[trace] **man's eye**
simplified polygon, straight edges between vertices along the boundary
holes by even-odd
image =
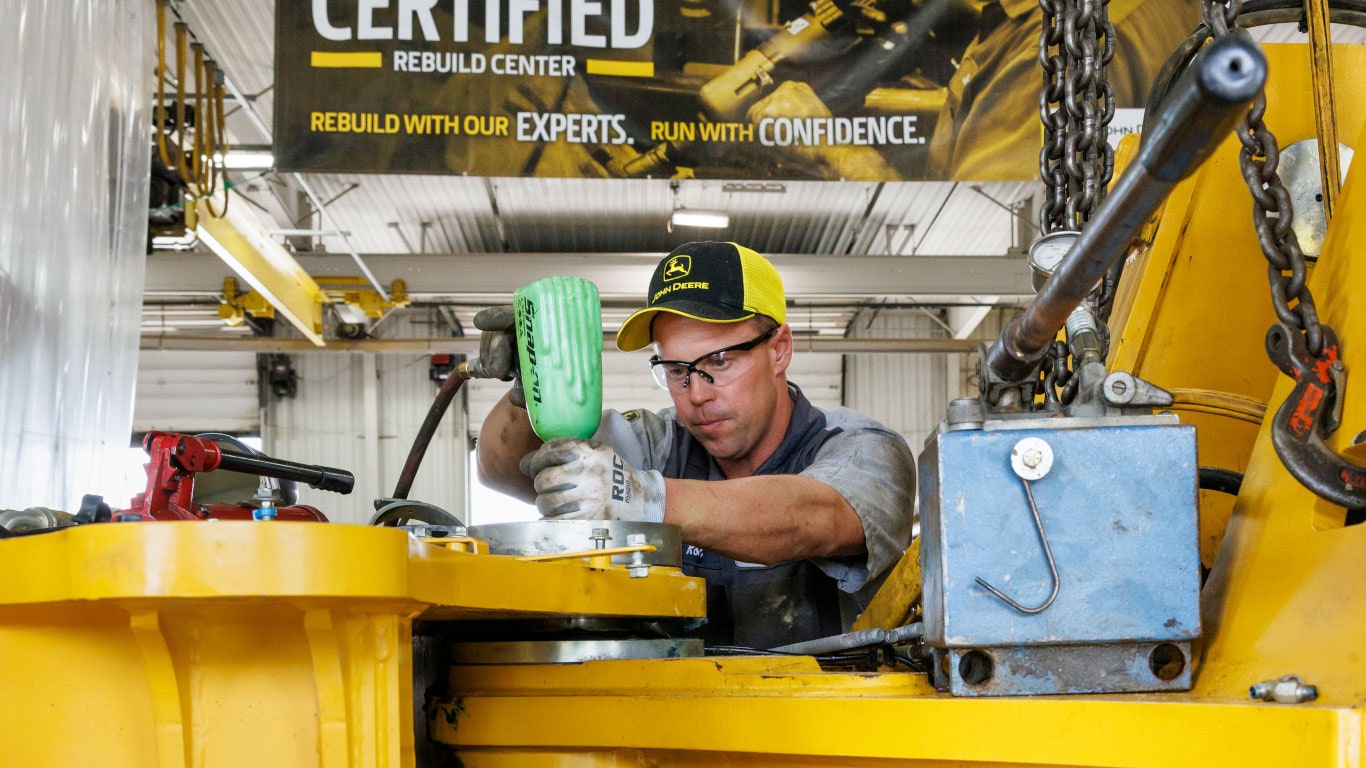
[[[666,365],[664,368],[666,375],[671,378],[678,379],[682,379],[687,374],[687,370],[684,366],[672,365]]]
[[[723,370],[733,362],[733,358],[725,352],[720,352],[709,356],[699,363],[698,367],[707,370]]]

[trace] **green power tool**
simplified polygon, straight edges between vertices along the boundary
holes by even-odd
[[[517,290],[514,295],[516,335],[521,376],[529,419],[536,434],[543,440],[564,437],[588,438],[595,432],[600,422],[602,403],[601,359],[603,348],[600,301],[597,287],[593,282],[577,277],[557,276],[541,279]]]
[[[596,285],[584,278],[557,276],[539,280],[517,290],[514,295],[514,321],[520,375],[526,399],[526,408],[533,429],[542,440],[564,437],[589,438],[596,430],[601,419],[602,397],[601,359],[603,347],[600,301]],[[471,377],[468,363],[463,363],[444,381],[415,439],[391,498],[376,500],[376,509],[407,498],[426,450],[446,410],[463,382]],[[384,524],[394,525],[409,511],[384,517]]]

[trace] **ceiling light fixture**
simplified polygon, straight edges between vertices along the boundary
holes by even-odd
[[[689,227],[723,229],[728,227],[730,223],[729,214],[723,211],[683,208],[679,202],[679,181],[671,181],[670,186],[673,197],[673,204],[667,229],[671,234],[674,227]]]
[[[230,170],[268,170],[273,169],[275,161],[271,148],[267,145],[233,147],[225,154],[215,156],[215,161],[219,162],[223,168]]]
[[[670,221],[673,226],[687,227],[714,228],[722,229],[729,226],[729,216],[726,212],[703,210],[687,209],[679,208],[672,212]]]

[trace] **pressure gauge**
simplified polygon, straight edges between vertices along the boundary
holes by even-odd
[[[1045,235],[1031,246],[1029,252],[1029,263],[1032,274],[1032,284],[1035,291],[1040,290],[1048,278],[1052,276],[1080,235],[1079,231],[1061,230]]]

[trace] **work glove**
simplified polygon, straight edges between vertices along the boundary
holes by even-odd
[[[521,460],[521,471],[534,479],[537,509],[543,517],[559,519],[607,519],[658,522],[663,520],[665,505],[665,483],[660,471],[634,469],[605,443],[574,438],[555,438]]]
[[[474,326],[481,331],[479,356],[468,364],[467,369],[472,377],[514,381],[509,398],[513,405],[525,408],[525,395],[519,373],[519,363],[515,329],[515,308],[509,305],[482,309],[473,318]]]

